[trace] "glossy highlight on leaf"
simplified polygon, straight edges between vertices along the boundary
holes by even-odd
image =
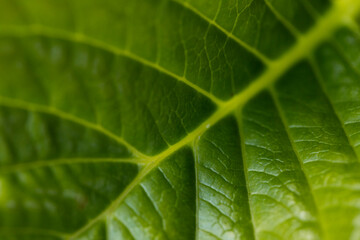
[[[77,0],[0,0],[0,240],[102,240],[189,239],[301,240],[360,240],[360,2],[355,0]]]

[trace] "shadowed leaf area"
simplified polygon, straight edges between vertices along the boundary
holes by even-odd
[[[67,0],[0,0],[0,240],[9,240],[276,240],[360,240],[360,0]]]

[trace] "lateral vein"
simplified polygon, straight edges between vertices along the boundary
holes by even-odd
[[[219,25],[216,21],[209,18],[187,2],[183,2],[179,0],[173,0],[173,2],[174,2],[196,14],[197,15],[205,21],[211,25],[215,27],[228,37],[233,40],[238,44],[253,54],[264,63],[268,65],[273,61],[253,47],[249,45],[245,42],[241,40],[230,32]],[[237,22],[233,23],[236,24],[236,23]]]
[[[16,99],[9,98],[0,96],[0,106],[10,107],[15,108],[22,109],[28,111],[32,111],[45,113],[49,114],[74,122],[78,124],[94,130],[103,134],[123,145],[129,149],[136,157],[146,160],[152,157],[143,154],[121,137],[113,133],[99,125],[85,120],[57,109],[53,107],[36,104]]]
[[[319,227],[321,234],[325,235],[324,227],[323,224],[318,205],[319,205],[314,193],[315,192],[311,184],[310,183],[310,179],[307,172],[306,172],[304,164],[301,158],[300,157],[298,152],[295,147],[295,142],[290,132],[290,130],[288,126],[289,125],[286,120],[285,115],[282,109],[279,101],[279,97],[274,87],[272,87],[274,86],[270,87],[269,92],[274,102],[274,104],[278,112],[279,117],[281,122],[283,126],[289,141],[300,167],[301,171],[303,172],[306,183],[309,189],[311,199],[314,205],[316,215],[318,219]]]
[[[156,70],[181,82],[182,82],[201,94],[212,100],[216,105],[222,105],[223,101],[190,81],[183,76],[180,76],[168,70],[160,65],[156,63],[139,56],[129,51],[115,46],[94,38],[90,37],[78,32],[72,32],[64,30],[47,27],[40,25],[16,26],[18,25],[8,26],[0,25],[0,35],[5,36],[14,36],[18,37],[31,36],[41,36],[48,37],[54,39],[59,39],[64,40],[75,43],[79,43],[83,44],[106,51],[115,55],[122,56],[142,64]]]
[[[145,164],[147,161],[141,161],[135,158],[60,158],[58,159],[54,159],[40,160],[29,162],[17,163],[17,164],[1,166],[0,170],[0,174],[6,174],[15,172],[28,170],[36,168],[55,166],[62,165],[68,165],[86,163],[122,163],[141,164]]]

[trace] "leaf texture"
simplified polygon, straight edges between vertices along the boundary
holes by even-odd
[[[246,239],[253,240],[310,239],[360,239],[360,2],[356,0],[138,0],[76,0],[0,0],[0,238],[7,240],[30,239],[58,240],[147,239]]]

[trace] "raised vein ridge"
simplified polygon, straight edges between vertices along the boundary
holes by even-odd
[[[198,16],[211,25],[215,27],[228,37],[230,38],[250,52],[267,65],[272,61],[267,57],[256,49],[248,44],[237,37],[231,32],[227,30],[221,26],[216,22],[216,17],[215,15],[215,19],[211,19],[206,16],[194,7],[188,2],[183,2],[179,0],[174,0],[172,1],[187,9],[191,11]],[[237,22],[233,23],[236,24],[236,23]]]
[[[291,134],[290,133],[289,125],[286,119],[285,114],[282,109],[279,101],[279,97],[278,94],[273,86],[269,88],[269,92],[271,96],[275,106],[277,112],[284,129],[284,130],[292,148],[294,153],[295,153],[296,159],[299,164],[301,171],[303,172],[307,187],[309,188],[311,201],[313,202],[315,208],[315,212],[319,226],[320,233],[325,236],[324,226],[323,225],[322,219],[319,213],[319,205],[317,201],[316,200],[314,192],[315,192],[311,184],[310,183],[309,177],[306,171],[305,172],[305,167],[303,162],[299,155],[299,153],[296,149],[295,146],[295,142]]]
[[[63,119],[71,121],[85,127],[92,129],[101,133],[123,145],[130,150],[133,155],[140,159],[145,160],[149,158],[148,156],[139,151],[133,146],[124,139],[117,135],[102,127],[101,125],[94,123],[88,121],[62,111],[56,108],[49,106],[45,106],[24,101],[0,96],[0,105],[13,108],[23,109],[27,111],[41,112],[53,115]]]
[[[309,60],[310,64],[316,76],[316,78],[321,89],[321,90],[324,94],[333,112],[341,126],[343,130],[344,135],[345,135],[349,145],[350,145],[353,152],[356,157],[357,161],[360,161],[360,158],[358,153],[357,152],[353,142],[352,143],[351,138],[349,135],[346,130],[345,125],[335,108],[334,104],[331,100],[324,84],[324,79],[321,72],[320,72],[318,64],[315,59],[315,58],[312,54],[309,58]]]
[[[133,53],[128,50],[120,48],[97,39],[93,38],[81,33],[77,32],[72,32],[60,29],[53,28],[40,25],[30,25],[26,26],[10,25],[8,26],[4,25],[0,25],[0,35],[7,36],[15,36],[19,37],[30,36],[42,36],[54,39],[59,39],[72,42],[87,45],[99,49],[106,51],[115,55],[122,56],[144,65],[154,69],[177,80],[182,82],[208,98],[218,105],[222,105],[223,101],[213,95],[190,81],[183,76],[180,76],[170,71],[158,64],[144,58]]]
[[[52,159],[40,160],[29,162],[17,163],[17,164],[1,166],[0,171],[1,174],[5,174],[37,168],[43,167],[47,167],[61,165],[70,165],[84,163],[118,163],[141,164],[145,164],[146,161],[135,158],[117,158],[105,157],[103,158],[64,158]]]
[[[155,168],[165,159],[178,150],[190,143],[210,127],[215,124],[227,115],[242,107],[248,101],[256,95],[274,83],[289,69],[300,60],[306,57],[322,42],[331,36],[340,26],[349,24],[349,19],[354,18],[360,9],[360,1],[356,0],[340,0],[334,2],[333,6],[324,16],[319,19],[309,32],[301,36],[290,50],[281,57],[271,63],[262,75],[241,92],[228,101],[219,106],[217,111],[213,114],[203,123],[181,140],[161,153],[150,158],[154,161],[143,168],[135,178],[126,188],[113,203],[95,218],[83,227],[69,237],[69,239],[73,239],[79,236],[90,228],[98,221],[104,219],[107,215],[112,213],[117,207],[136,186]]]

